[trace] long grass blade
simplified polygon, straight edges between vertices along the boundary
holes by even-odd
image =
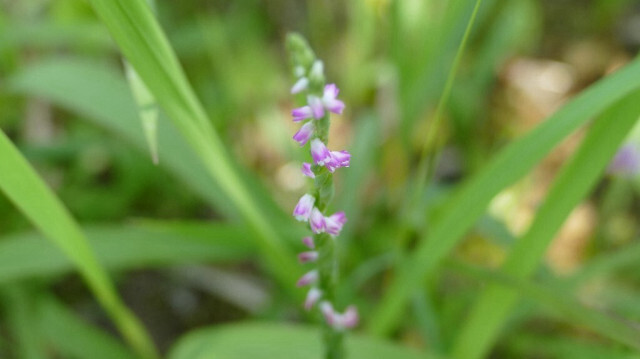
[[[446,206],[439,217],[421,239],[415,251],[401,266],[396,277],[387,291],[369,324],[369,330],[379,335],[388,334],[401,320],[404,307],[414,288],[424,282],[425,278],[432,273],[463,236],[483,214],[491,199],[503,189],[515,182],[525,174],[557,144],[580,126],[640,86],[640,60],[636,60],[629,65],[595,84],[567,104],[534,130],[506,147],[482,170],[467,181]]]
[[[131,313],[118,296],[108,276],[97,260],[93,252],[79,227],[63,205],[37,174],[2,131],[0,131],[0,174],[0,189],[43,234],[60,248],[70,259],[75,265],[100,303],[114,321],[123,336],[136,351],[144,358],[153,358],[157,357],[153,344],[137,318]]]
[[[106,25],[128,61],[134,68],[178,129],[195,151],[210,175],[220,186],[229,200],[233,203],[254,230],[256,243],[263,252],[269,268],[283,286],[289,289],[301,271],[291,252],[283,243],[277,232],[255,204],[241,176],[235,168],[220,138],[214,130],[203,108],[189,84],[169,43],[147,4],[144,0],[89,0],[95,11]],[[299,291],[294,291],[294,295],[300,296]]]
[[[84,230],[99,261],[104,267],[112,271],[124,271],[142,268],[162,267],[190,263],[226,263],[249,259],[258,254],[248,237],[246,230],[233,226],[217,224],[182,223],[144,223],[133,225],[96,225],[85,227]],[[0,241],[0,284],[35,278],[44,279],[55,278],[73,270],[73,262],[52,244],[36,233],[20,233],[2,237]]]
[[[546,199],[529,230],[514,246],[502,269],[505,274],[518,278],[525,278],[531,275],[537,267],[548,245],[572,210],[592,189],[622,142],[640,116],[640,92],[636,92],[621,100],[594,122],[578,151],[557,177]],[[484,357],[499,334],[501,328],[518,298],[518,291],[497,285],[491,285],[482,294],[477,301],[453,348],[453,358],[470,359]],[[624,340],[625,343],[640,349],[640,331],[636,330],[633,336],[634,341]]]

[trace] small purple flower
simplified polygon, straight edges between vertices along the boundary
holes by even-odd
[[[303,174],[304,175],[313,179],[314,177],[315,179],[315,175],[313,172],[311,168],[311,164],[309,163],[304,162],[302,165],[302,169],[301,170]]]
[[[349,167],[350,163],[350,160],[351,156],[349,152],[344,150],[342,151],[331,151],[331,156],[334,161],[338,164],[338,167]]]
[[[316,138],[311,141],[311,154],[313,159],[316,164],[321,166],[328,162],[332,160],[331,153],[324,144],[320,140]]]
[[[310,106],[304,106],[297,108],[293,109],[291,113],[293,117],[293,121],[295,122],[299,122],[309,118],[313,118],[313,112]]]
[[[337,168],[344,167],[349,167],[350,163],[350,158],[351,156],[349,152],[345,151],[330,151],[331,158],[325,165],[326,167],[332,174]]]
[[[327,301],[324,301],[320,303],[320,309],[326,321],[329,325],[333,326],[335,321],[335,316],[336,314],[331,303]]]
[[[309,236],[302,238],[303,245],[304,244],[307,248],[311,249],[315,249],[315,244],[313,238]]]
[[[339,92],[338,87],[334,84],[327,84],[324,89],[323,97],[322,98],[322,102],[327,109],[332,112],[340,115],[345,107],[345,103],[337,99]]]
[[[609,173],[623,175],[632,176],[638,174],[640,171],[640,152],[637,147],[631,144],[626,144],[620,148],[609,165],[608,170]]]
[[[325,231],[329,234],[333,236],[338,236],[347,220],[344,212],[340,211],[328,217],[324,217],[325,227]]]
[[[319,255],[317,251],[306,251],[308,252],[303,252],[298,255],[298,258],[301,263],[315,262],[318,259]]]
[[[324,110],[323,101],[319,98],[317,96],[311,95],[309,96],[308,97],[308,106],[311,108],[313,116],[315,119],[319,119],[323,117],[324,115]]]
[[[357,310],[354,306],[349,306],[342,315],[335,311],[330,303],[324,300],[320,305],[321,312],[325,318],[326,322],[333,328],[338,330],[342,330],[355,327],[359,323],[359,318]]]
[[[308,312],[322,296],[322,291],[317,288],[314,287],[309,290],[306,297],[304,304],[304,307]]]
[[[309,80],[306,77],[302,77],[292,86],[291,90],[291,94],[296,94],[307,89],[309,84]]]
[[[311,212],[309,219],[309,223],[312,231],[317,234],[324,232],[325,228],[325,222],[324,217],[320,211],[315,206]]]
[[[315,198],[308,194],[304,194],[300,199],[295,208],[293,212],[293,216],[299,221],[307,221],[312,213],[313,206],[315,202]]]
[[[314,126],[312,122],[307,122],[307,123],[303,125],[300,129],[293,137],[294,140],[298,142],[301,146],[303,146],[308,142],[312,135],[314,131]]]
[[[359,317],[356,306],[349,306],[343,314],[342,313],[341,323],[344,328],[352,328],[356,326],[359,321]]]
[[[300,287],[306,286],[316,282],[318,279],[318,271],[316,270],[312,270],[303,275],[298,281],[296,285]]]

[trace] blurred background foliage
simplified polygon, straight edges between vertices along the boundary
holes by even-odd
[[[335,209],[344,209],[350,221],[342,234],[343,302],[356,301],[365,323],[389,285],[402,250],[411,251],[456,187],[486,165],[501,148],[537,126],[579,92],[631,61],[640,47],[640,7],[632,0],[484,0],[474,27],[432,152],[438,152],[439,160],[434,177],[411,213],[405,210],[425,137],[475,2],[459,0],[247,1],[157,0],[155,13],[208,115],[252,191],[254,199],[294,250],[303,231],[287,215],[307,184],[298,172],[303,155],[290,138],[295,131],[289,115],[294,100],[287,92],[292,80],[283,41],[289,30],[304,33],[325,65],[328,79],[338,84],[348,109],[332,121],[331,148],[347,148],[353,153],[353,166],[336,177]],[[259,253],[242,221],[218,193],[184,141],[161,112],[159,130],[160,164],[152,164],[117,46],[88,3],[77,0],[0,0],[0,126],[82,225],[101,263],[108,269],[127,305],[139,316],[163,354],[189,330],[244,320],[305,321],[298,302],[263,270]],[[593,193],[577,206],[557,234],[532,280],[503,277],[499,269],[517,238],[526,232],[555,177],[580,144],[586,132],[583,128],[563,141],[533,171],[495,196],[487,211],[428,283],[414,283],[418,291],[391,337],[403,346],[442,355],[450,352],[477,296],[488,282],[515,287],[523,298],[510,316],[489,356],[497,358],[638,358],[627,341],[621,343],[593,328],[599,321],[581,320],[593,311],[637,330],[640,313],[638,221],[638,180],[632,176],[603,176]],[[0,358],[133,358],[65,255],[43,239],[6,198],[0,195]],[[399,243],[398,232],[409,223],[409,243]],[[175,358],[189,358],[186,349],[174,352]],[[630,141],[640,141],[636,130]]]

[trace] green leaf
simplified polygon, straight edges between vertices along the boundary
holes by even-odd
[[[4,306],[5,320],[14,342],[15,357],[25,359],[42,359],[46,358],[44,343],[37,328],[37,315],[34,310],[33,296],[22,286],[12,285],[0,289],[0,297]]]
[[[484,212],[491,199],[503,189],[512,184],[524,175],[556,145],[580,126],[640,86],[640,61],[636,60],[624,68],[593,85],[575,98],[531,132],[506,147],[482,170],[466,182],[448,203],[439,216],[421,239],[417,247],[409,257],[403,261],[396,276],[376,312],[372,315],[368,330],[379,335],[389,333],[402,319],[401,313],[414,288],[419,287],[456,245]]]
[[[86,322],[80,318],[53,298],[47,295],[39,295],[37,313],[39,319],[36,323],[44,338],[56,351],[61,357],[70,358],[115,359],[134,359],[138,358],[113,337],[97,327]]]
[[[170,353],[168,359],[244,359],[248,358],[257,359],[318,359],[323,358],[323,350],[321,344],[321,331],[317,328],[306,326],[265,323],[244,323],[204,329],[194,332],[181,339]],[[347,359],[401,359],[436,358],[435,356],[395,345],[388,342],[353,334],[349,334],[346,340]]]
[[[156,357],[155,350],[149,338],[140,323],[121,301],[105,271],[98,262],[92,250],[79,227],[63,205],[49,188],[43,182],[2,131],[0,131],[0,174],[0,188],[7,196],[38,229],[67,255],[77,268],[100,303],[111,317],[123,335],[141,356],[148,358]]]
[[[137,73],[126,60],[124,64],[126,76],[138,107],[139,116],[153,163],[159,164],[158,148],[157,131],[159,111],[155,99]]]
[[[87,0],[105,24],[127,60],[134,68],[166,113],[194,151],[212,179],[220,186],[224,195],[235,207],[254,231],[256,243],[261,250],[271,271],[284,288],[289,288],[301,272],[293,254],[284,244],[276,229],[260,209],[251,195],[241,174],[237,170],[222,141],[213,128],[202,106],[190,85],[166,37],[145,0]],[[299,291],[291,291],[292,295],[300,297]]]
[[[640,115],[640,92],[635,92],[614,105],[597,120],[593,124],[579,149],[557,177],[545,201],[539,210],[533,223],[525,235],[515,243],[502,269],[505,274],[518,278],[526,278],[533,274],[552,239],[572,210],[594,187],[611,159]],[[497,285],[490,285],[479,297],[466,324],[461,331],[454,347],[453,358],[483,358],[497,338],[503,323],[518,300],[518,291]],[[631,338],[625,337],[617,338],[627,344],[640,349],[640,331],[635,330]]]
[[[543,286],[509,275],[499,272],[493,272],[481,268],[477,268],[461,263],[453,263],[453,268],[466,274],[488,282],[492,286],[499,285],[512,291],[517,292],[527,300],[543,307],[557,317],[569,323],[581,325],[607,338],[624,343],[636,349],[640,348],[640,330],[632,327],[628,322],[624,322],[597,309],[588,307],[577,301],[571,292],[559,286]]]
[[[85,228],[86,235],[100,262],[105,268],[118,271],[189,263],[200,262],[227,262],[245,259],[256,254],[245,230],[227,225],[217,224],[177,223],[144,223],[136,225],[115,225],[89,226]],[[49,242],[36,233],[22,233],[3,237],[0,241],[0,284],[34,277],[47,278],[67,273],[74,269],[71,260]]]

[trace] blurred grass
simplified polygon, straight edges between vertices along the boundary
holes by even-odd
[[[336,177],[336,210],[345,210],[349,219],[340,241],[343,283],[337,301],[357,303],[366,330],[392,335],[396,344],[442,355],[539,358],[574,357],[638,357],[618,341],[634,345],[632,329],[614,330],[622,317],[633,327],[639,319],[635,304],[640,292],[637,272],[638,178],[593,177],[613,151],[613,142],[579,142],[589,122],[638,87],[638,61],[632,60],[640,46],[632,35],[636,4],[630,0],[595,0],[589,7],[578,1],[557,2],[484,0],[447,105],[442,108],[443,125],[435,134],[440,161],[421,196],[410,197],[426,133],[434,128],[434,112],[475,2],[471,1],[370,0],[340,1],[210,1],[159,2],[155,18],[141,1],[36,0],[25,2],[0,1],[0,126],[79,221],[100,261],[121,284],[138,274],[157,270],[161,279],[176,280],[160,268],[195,264],[222,268],[239,281],[246,276],[259,281],[229,282],[227,292],[241,291],[245,285],[269,289],[269,304],[244,316],[274,321],[307,319],[296,307],[302,292],[292,287],[299,269],[293,253],[305,231],[288,214],[306,185],[298,170],[305,157],[291,141],[289,74],[281,39],[292,29],[306,35],[324,62],[329,81],[337,83],[348,108],[332,122],[331,147],[349,149],[354,163]],[[127,351],[86,304],[94,301],[70,288],[71,261],[37,234],[5,198],[0,198],[0,281],[2,285],[0,329],[0,357],[123,357]],[[119,288],[132,305],[163,349],[187,332],[171,318],[205,318],[223,318],[228,311],[247,309],[203,294],[189,281],[175,285],[163,300],[179,303],[162,313],[139,290]],[[565,217],[544,209],[559,204],[557,191],[546,193],[554,178],[576,191],[588,172],[593,192],[579,196],[594,217],[580,219],[590,228],[562,229],[563,241],[552,243],[571,255],[573,266],[555,264],[568,258],[543,256],[543,250],[554,237]],[[158,101],[158,167],[152,166],[137,104],[125,78],[121,50]],[[487,331],[466,321],[480,291],[504,286],[521,291],[519,305],[494,317],[497,295],[483,293],[487,308],[482,317],[504,331]],[[584,160],[584,173],[556,174],[577,156],[590,150],[602,158]],[[528,253],[532,270],[522,277],[500,269],[507,263],[525,264],[517,254]],[[407,262],[394,255],[402,223],[407,224]],[[213,321],[215,335],[231,335],[237,328]],[[527,229],[544,228],[544,240],[528,240]],[[416,201],[415,211],[403,210],[406,197]],[[555,273],[557,267],[575,268],[570,274]],[[284,340],[288,332],[272,333],[275,341]],[[375,348],[377,340],[366,338],[362,345]],[[76,341],[60,342],[65,335],[77,336]],[[466,268],[462,271],[451,267],[452,260]],[[158,289],[165,281],[144,284]],[[463,344],[484,339],[477,347]]]

